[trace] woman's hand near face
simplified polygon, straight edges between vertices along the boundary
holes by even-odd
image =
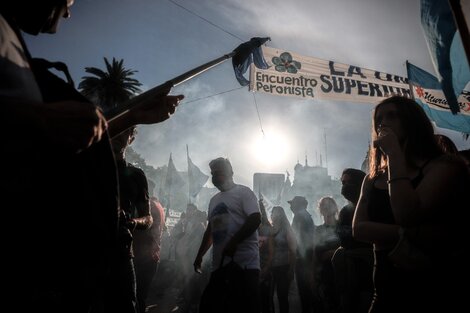
[[[390,127],[383,126],[384,127],[379,127],[378,132],[377,138],[373,141],[374,147],[380,148],[380,149],[385,155],[389,156],[395,154],[393,153],[401,152],[401,148],[399,143],[398,138],[394,132]]]

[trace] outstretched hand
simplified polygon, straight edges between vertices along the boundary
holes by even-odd
[[[182,99],[184,99],[184,95],[167,95],[171,88],[167,88],[159,95],[150,99],[145,100],[145,103],[134,111],[133,117],[135,121],[135,124],[153,124],[161,122],[166,120],[175,112],[177,107]]]

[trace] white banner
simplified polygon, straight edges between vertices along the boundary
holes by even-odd
[[[270,67],[266,70],[259,69],[251,64],[250,71],[250,90],[284,96],[292,96],[307,99],[335,100],[376,104],[390,95],[395,94],[410,96],[409,84],[407,78],[358,67],[301,55],[288,51],[262,46],[263,54]]]

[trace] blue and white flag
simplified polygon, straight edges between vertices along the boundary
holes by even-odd
[[[449,104],[450,109],[454,113],[459,112],[459,107],[457,99],[470,80],[470,68],[463,46],[461,37],[457,29],[448,0],[421,0],[421,23],[434,67],[438,75],[442,90]]]
[[[193,202],[197,195],[208,180],[209,176],[205,174],[194,164],[189,155],[189,150],[187,145],[187,152],[188,174],[188,179],[189,201]]]
[[[268,37],[252,37],[250,41],[243,43],[233,50],[237,53],[232,57],[232,63],[237,81],[243,86],[249,85],[249,81],[243,76],[246,72],[252,63],[258,68],[262,69],[266,69],[269,67],[267,63],[264,58],[261,47],[265,43],[271,39]]]
[[[408,62],[407,64],[408,79],[412,93],[416,102],[421,105],[431,120],[435,122],[436,126],[468,134],[470,134],[470,84],[467,85],[457,99],[460,111],[456,114],[453,114],[441,88],[441,85],[437,78],[424,70]]]

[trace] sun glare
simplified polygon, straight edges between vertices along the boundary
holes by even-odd
[[[272,166],[279,165],[285,160],[287,156],[290,151],[289,143],[287,137],[283,134],[279,132],[274,132],[270,131],[265,133],[265,137],[261,134],[255,137],[253,141],[251,150],[254,156],[258,161],[266,166]]]

